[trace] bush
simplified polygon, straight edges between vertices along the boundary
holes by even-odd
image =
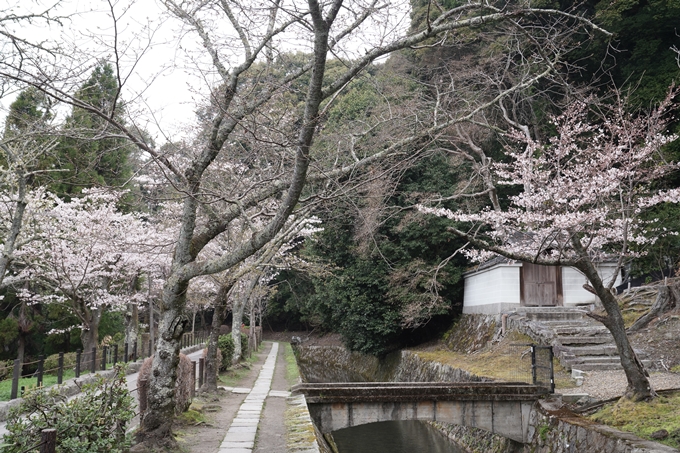
[[[180,358],[178,366],[177,377],[175,384],[175,414],[179,415],[188,409],[191,403],[192,386],[194,385],[193,366],[191,361],[185,354],[180,354]],[[138,380],[149,380],[151,374],[153,357],[145,359],[139,372]]]
[[[248,348],[248,337],[245,333],[241,333],[241,360],[245,360],[247,358]]]
[[[222,335],[218,337],[218,347],[221,352],[222,362],[221,360],[220,371],[225,371],[230,367],[235,348],[232,336],[230,334],[226,335]]]
[[[58,364],[59,354],[54,354],[49,356],[45,359],[43,371],[47,374],[57,375],[58,371]],[[74,351],[70,353],[64,353],[64,369],[74,369],[76,364],[76,359],[77,355]]]
[[[6,361],[0,361],[0,380],[3,380],[7,378],[11,378],[13,373],[13,362],[12,360],[8,360]]]
[[[5,443],[2,453],[16,453],[34,450],[41,440],[41,430],[51,428],[58,431],[56,453],[125,453],[131,445],[131,436],[125,433],[129,423],[134,416],[133,399],[128,392],[125,379],[125,368],[117,365],[115,377],[107,380],[98,375],[95,382],[83,386],[81,396],[69,400],[60,394],[56,388],[40,389],[26,393],[22,402],[18,407],[11,409],[6,426],[8,432],[4,438]]]

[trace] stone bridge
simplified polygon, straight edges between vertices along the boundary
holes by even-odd
[[[370,383],[307,383],[294,386],[291,393],[304,395],[312,418],[320,431],[326,433],[340,429],[375,422],[395,420],[414,420],[435,421],[483,429],[522,443],[528,442],[529,415],[536,400],[548,393],[547,389],[533,385],[514,383],[418,383],[374,382]]]

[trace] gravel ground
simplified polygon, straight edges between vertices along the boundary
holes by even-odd
[[[602,400],[618,397],[622,395],[627,387],[627,383],[625,375],[622,370],[617,370],[613,371],[590,371],[585,373],[585,378],[582,386],[565,389],[558,389],[557,393],[567,394],[586,393],[592,397]],[[653,390],[680,389],[680,373],[660,372],[654,372],[649,374]]]

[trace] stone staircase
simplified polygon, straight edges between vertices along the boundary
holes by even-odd
[[[552,345],[554,354],[567,370],[576,369],[584,371],[599,370],[614,370],[622,368],[613,338],[607,329],[600,323],[587,316],[585,309],[558,307],[523,307],[508,314],[508,328],[517,330],[528,335],[535,341],[541,344]],[[636,351],[644,365],[649,365],[640,351]]]

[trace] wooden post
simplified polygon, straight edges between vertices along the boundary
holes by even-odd
[[[37,386],[38,388],[42,387],[43,383],[43,379],[44,365],[45,356],[40,354],[39,358],[37,374]]]
[[[200,359],[199,357],[199,388],[201,388],[203,384],[204,380],[205,361],[205,357],[201,357]]]
[[[152,357],[153,355],[153,340],[150,339],[149,342],[149,357]]]
[[[101,368],[102,370],[106,370],[106,365],[108,348],[107,346],[103,346],[102,351],[102,359]]]
[[[63,376],[64,358],[64,354],[63,352],[59,352],[58,365],[57,384],[62,384],[63,382]]]
[[[76,357],[75,376],[76,378],[80,377],[81,363],[81,350],[79,349],[77,349],[76,353]]]
[[[192,388],[191,397],[194,398],[196,393],[196,377],[197,367],[197,363],[196,361],[192,361],[192,366],[193,370],[192,377]]]
[[[113,349],[113,363],[114,367],[117,363],[118,359],[118,344],[114,344]]]
[[[128,363],[129,359],[129,344],[126,342],[124,345],[124,362],[127,363]]]
[[[19,359],[15,359],[13,369],[13,376],[10,399],[16,399],[18,396],[18,388],[19,380],[21,376],[22,364]]]
[[[57,429],[43,429],[41,433],[41,440],[40,453],[56,453],[56,447]]]
[[[138,382],[139,409],[140,419],[143,415],[147,407],[148,384],[148,380],[144,379],[139,379]]]
[[[133,344],[133,362],[136,362],[137,360],[137,342],[136,340]]]

